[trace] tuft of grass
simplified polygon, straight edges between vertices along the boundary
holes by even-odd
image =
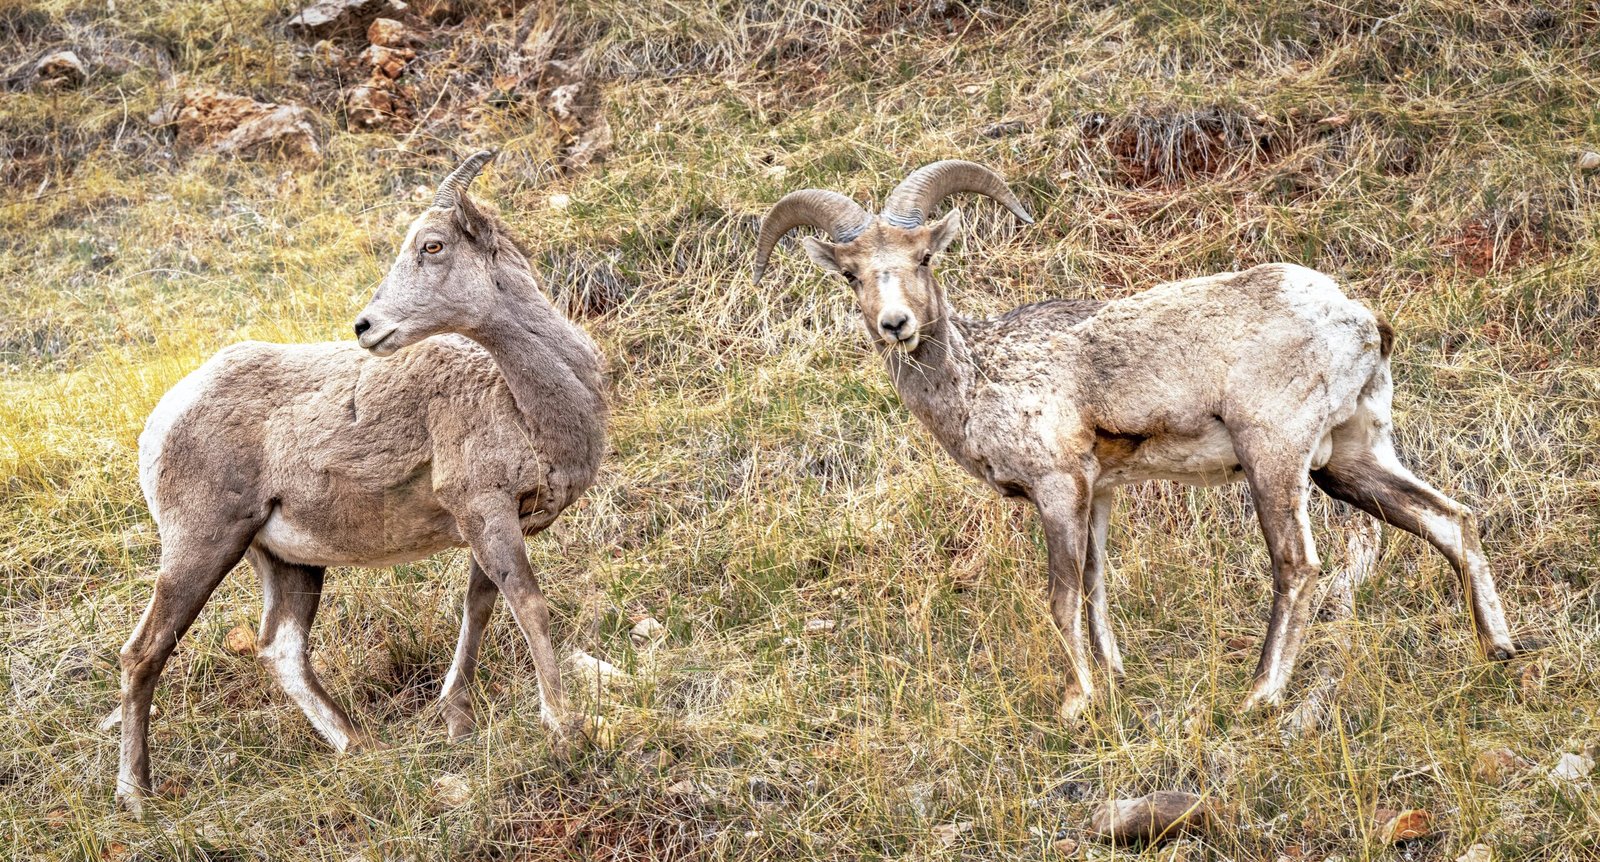
[[[339,96],[350,69],[281,33],[296,4],[275,0],[125,3],[0,0],[6,181],[0,206],[0,534],[0,844],[18,858],[455,859],[1056,858],[1098,800],[1170,788],[1206,792],[1226,804],[1234,827],[1149,854],[1161,858],[1451,858],[1480,841],[1504,860],[1592,859],[1600,842],[1600,804],[1540,777],[1560,754],[1600,743],[1600,220],[1600,175],[1573,173],[1573,154],[1600,146],[1600,17],[1585,4],[1400,0],[1284,6],[1259,0],[1015,3],[673,3],[465,4],[433,26],[403,84],[414,88],[415,123],[374,134],[346,131]],[[1476,509],[1515,630],[1547,645],[1502,668],[1479,661],[1452,572],[1417,539],[1390,534],[1352,618],[1316,624],[1295,697],[1321,674],[1335,680],[1333,711],[1316,734],[1292,736],[1277,717],[1236,717],[1254,661],[1227,644],[1263,628],[1267,560],[1243,489],[1130,488],[1113,516],[1111,597],[1129,676],[1078,725],[1054,720],[1062,657],[1044,606],[1044,550],[1032,515],[967,480],[903,408],[864,342],[851,300],[785,243],[759,292],[748,281],[755,221],[786,190],[819,185],[874,203],[911,169],[940,157],[968,157],[999,168],[1041,218],[1027,229],[987,202],[959,200],[972,227],[939,276],[969,314],[1055,296],[1120,297],[1162,280],[1286,259],[1326,270],[1395,324],[1400,449],[1419,472]],[[558,764],[539,725],[531,662],[504,613],[484,645],[478,738],[446,746],[432,698],[453,646],[467,561],[459,551],[397,569],[333,571],[314,637],[324,682],[395,750],[336,758],[256,664],[222,649],[223,634],[260,614],[255,580],[244,567],[224,583],[165,671],[151,750],[164,798],[147,824],[112,812],[116,740],[93,728],[117,698],[117,651],[147,600],[159,545],[135,482],[136,434],[159,395],[218,348],[241,339],[343,339],[428,186],[463,152],[484,143],[504,151],[477,186],[519,229],[551,294],[598,338],[611,361],[612,452],[596,488],[529,550],[552,602],[561,654],[577,647],[629,670],[631,687],[573,694],[619,727],[617,746]],[[314,107],[326,157],[309,168],[188,154],[145,118],[189,85]],[[583,173],[560,170],[561,130],[517,77],[554,58],[600,83],[615,142],[604,163]],[[59,47],[79,49],[91,71],[83,89],[41,93],[13,73]],[[1437,834],[1403,849],[1381,846],[1370,821],[1377,807],[1430,809]],[[1474,776],[1477,754],[1507,745],[1536,765],[1502,787]],[[1349,512],[1324,510],[1316,534],[1331,568],[1342,563]],[[445,810],[430,788],[446,772],[468,783],[470,801]],[[660,646],[635,648],[627,631],[641,613],[668,627]],[[934,826],[974,823],[946,847]]]

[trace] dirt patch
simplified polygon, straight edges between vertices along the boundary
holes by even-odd
[[[1164,108],[1138,110],[1113,118],[1097,113],[1082,118],[1078,124],[1086,139],[1100,142],[1113,162],[1117,178],[1127,185],[1180,184],[1195,178],[1219,174],[1244,166],[1260,164],[1279,153],[1278,138],[1265,126],[1266,118],[1219,106],[1194,109]]]
[[[1488,224],[1481,221],[1466,225],[1443,243],[1445,249],[1453,256],[1457,263],[1477,275],[1513,268],[1529,260],[1544,258],[1549,251],[1546,242],[1525,227],[1516,227],[1504,232],[1497,231]]]

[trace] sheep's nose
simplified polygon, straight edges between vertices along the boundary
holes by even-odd
[[[367,318],[363,317],[357,320],[354,325],[354,329],[355,333],[358,338],[367,332],[371,327],[371,323]]]
[[[880,328],[884,333],[896,338],[900,338],[901,332],[908,322],[910,316],[901,310],[892,312],[886,312],[880,316],[879,323]]]

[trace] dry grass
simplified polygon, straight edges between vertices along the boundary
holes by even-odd
[[[1095,799],[1166,789],[1202,790],[1225,801],[1238,827],[1151,853],[1161,858],[1450,858],[1479,841],[1506,860],[1593,859],[1600,850],[1600,808],[1593,785],[1560,791],[1539,775],[1562,753],[1600,744],[1600,232],[1600,173],[1574,174],[1572,156],[1600,143],[1600,16],[1586,3],[1543,7],[1444,0],[1070,4],[600,2],[567,3],[560,19],[498,7],[436,30],[416,67],[418,123],[384,134],[343,131],[336,67],[279,34],[288,0],[124,3],[0,0],[8,77],[51,46],[77,46],[93,68],[82,90],[0,94],[0,135],[9,151],[0,234],[0,630],[7,684],[0,747],[0,856],[49,859],[1058,858]],[[964,478],[902,407],[864,342],[847,296],[788,248],[761,292],[748,282],[753,220],[786,190],[812,184],[875,200],[915,165],[950,155],[997,165],[1042,218],[1025,230],[987,202],[961,201],[975,225],[942,274],[970,314],[1053,296],[1119,296],[1160,280],[1286,258],[1331,272],[1395,323],[1402,452],[1438,484],[1477,508],[1515,630],[1549,645],[1502,668],[1479,662],[1449,567],[1410,536],[1390,535],[1353,619],[1316,626],[1305,671],[1342,673],[1333,716],[1310,737],[1286,735],[1278,717],[1235,717],[1252,665],[1226,642],[1263,628],[1267,563],[1243,491],[1148,486],[1126,494],[1113,521],[1111,589],[1129,678],[1079,726],[1053,719],[1062,665],[1043,603],[1044,551],[1032,516]],[[459,551],[393,570],[336,571],[318,621],[316,655],[330,688],[396,750],[335,758],[255,663],[222,650],[223,633],[260,612],[248,570],[228,579],[166,670],[153,739],[156,779],[168,792],[148,824],[112,812],[115,741],[93,727],[116,698],[116,652],[148,597],[158,544],[135,483],[135,436],[159,395],[215,349],[242,338],[339,339],[379,276],[422,185],[477,143],[505,150],[479,186],[522,231],[555,295],[584,315],[612,361],[614,452],[597,487],[530,551],[553,599],[559,640],[627,667],[637,684],[578,698],[621,726],[619,745],[558,766],[537,721],[531,663],[503,612],[486,643],[480,738],[447,747],[431,702],[452,647],[466,563]],[[177,86],[186,81],[319,108],[327,158],[313,169],[184,154],[144,120]],[[604,166],[570,177],[557,170],[559,132],[530,99],[495,90],[523,33],[602,81],[616,144]],[[1374,807],[1431,809],[1436,836],[1392,849],[1371,835]],[[1537,765],[1501,788],[1471,775],[1477,752],[1508,745]],[[662,646],[636,651],[626,633],[633,613],[652,613],[671,629]],[[465,777],[473,800],[441,812],[428,789],[442,771]],[[1332,566],[1340,562],[1337,515],[1319,534]],[[972,821],[948,848],[933,826]],[[816,617],[837,620],[833,634],[802,633]]]

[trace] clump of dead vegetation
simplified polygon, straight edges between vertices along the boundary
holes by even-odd
[[[1584,4],[1386,0],[1292,6],[1240,0],[1181,10],[1163,3],[864,2],[514,3],[419,0],[329,35],[290,32],[302,5],[271,0],[148,3],[0,0],[0,280],[0,637],[7,721],[0,722],[0,805],[16,855],[116,858],[759,858],[1103,858],[1093,816],[1126,801],[1203,799],[1207,823],[1150,851],[1168,859],[1587,859],[1599,839],[1593,765],[1600,732],[1600,560],[1596,556],[1600,380],[1600,172],[1582,158],[1599,149],[1600,16]],[[1477,512],[1517,636],[1545,643],[1504,669],[1474,664],[1453,577],[1435,554],[1402,536],[1381,543],[1349,617],[1313,627],[1303,696],[1318,709],[1243,721],[1229,711],[1252,668],[1266,566],[1245,492],[1141,488],[1113,519],[1110,579],[1114,621],[1131,657],[1121,695],[1070,728],[1053,721],[1060,649],[1041,609],[1044,548],[1025,516],[965,481],[904,411],[864,343],[849,298],[799,265],[749,285],[755,218],[789,189],[834,187],[865,203],[912,167],[938,157],[965,157],[998,167],[1040,220],[1026,231],[979,204],[952,279],[974,312],[1052,297],[1114,297],[1168,279],[1286,259],[1330,272],[1395,325],[1399,441]],[[612,450],[600,482],[533,553],[562,645],[617,667],[627,684],[590,684],[574,696],[617,727],[609,745],[560,765],[526,707],[537,699],[530,662],[503,614],[486,639],[481,741],[447,747],[429,710],[454,642],[466,559],[332,573],[315,637],[319,674],[397,750],[334,759],[230,632],[258,621],[257,588],[234,573],[174,657],[154,727],[168,780],[147,825],[111,813],[115,742],[92,728],[115,698],[116,650],[146,599],[159,548],[134,479],[134,437],[158,395],[218,347],[241,339],[341,339],[442,167],[483,144],[503,151],[484,183],[557,303],[594,333],[611,360]],[[319,157],[281,148],[215,151],[242,120],[183,128],[198,93],[222,106],[299,108]],[[1326,510],[1314,526],[1331,571],[1368,552],[1336,543],[1349,515]],[[662,630],[635,640],[645,616]]]

